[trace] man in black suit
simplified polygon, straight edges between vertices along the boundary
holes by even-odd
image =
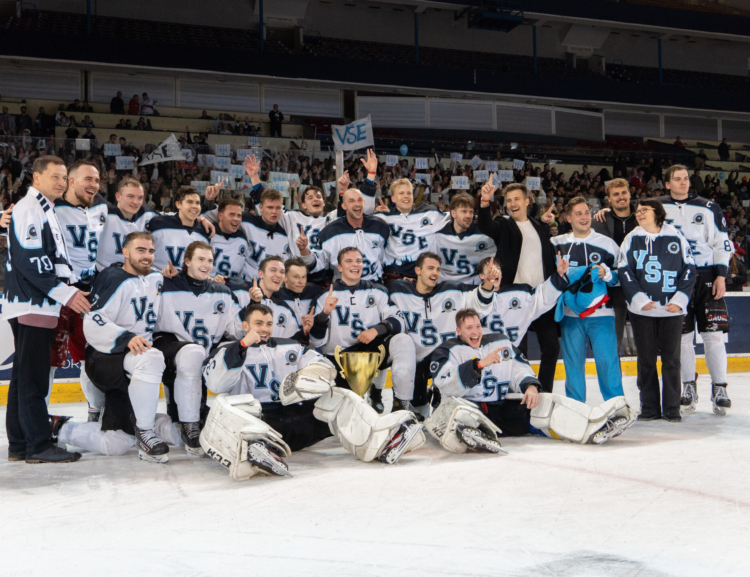
[[[496,261],[500,261],[502,274],[501,288],[514,284],[527,284],[533,287],[539,285],[556,271],[555,254],[549,235],[548,226],[554,219],[551,209],[541,217],[542,222],[528,218],[529,195],[527,187],[523,184],[516,183],[506,186],[503,193],[510,218],[500,217],[492,219],[490,204],[496,187],[490,182],[481,189],[481,201],[478,213],[478,227],[482,233],[493,239],[497,247]],[[554,308],[535,320],[529,327],[537,334],[541,352],[539,378],[543,392],[552,392],[557,359],[559,354],[558,326],[554,319]],[[518,346],[522,352],[527,353],[527,334]]]
[[[279,110],[278,104],[274,104],[272,109],[269,113],[270,127],[271,137],[276,136],[281,137],[281,128],[284,116]]]

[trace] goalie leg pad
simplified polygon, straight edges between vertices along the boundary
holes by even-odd
[[[413,414],[408,411],[399,411],[385,415],[379,415],[366,401],[350,390],[334,386],[330,393],[320,397],[315,403],[314,416],[320,420],[328,423],[331,431],[346,450],[365,462],[369,462],[381,456],[389,442],[400,429],[401,424],[412,419],[416,420]],[[410,441],[405,453],[419,448],[425,441],[424,435],[421,431]]]
[[[470,448],[461,438],[459,429],[466,427],[477,429],[486,435],[491,442],[496,442],[499,448],[498,435],[502,432],[475,404],[460,397],[443,396],[439,405],[424,423],[427,430],[444,448],[453,453],[465,453]]]
[[[260,441],[280,458],[291,456],[291,451],[278,432],[260,419],[261,405],[250,395],[233,395],[220,394],[216,397],[200,436],[200,443],[207,455],[228,469],[232,478],[236,480],[247,480],[258,473],[267,471],[252,464],[248,459],[248,449],[254,441]]]
[[[285,406],[308,400],[316,399],[329,392],[334,385],[337,371],[331,362],[323,357],[297,371],[286,376],[279,391],[280,401]]]
[[[539,405],[530,411],[530,425],[552,438],[583,444],[590,442],[601,443],[620,434],[635,421],[635,412],[628,406],[624,396],[613,397],[595,408],[560,395],[541,392]],[[603,429],[608,433],[606,437],[601,435],[595,439],[596,434]]]

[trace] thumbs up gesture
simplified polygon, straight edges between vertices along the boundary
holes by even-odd
[[[546,224],[551,224],[554,222],[555,218],[553,214],[554,207],[554,203],[541,217],[541,221]]]
[[[333,311],[337,304],[338,298],[333,295],[333,285],[330,286],[329,292],[326,299],[325,304],[323,311],[324,314],[329,315]]]
[[[258,286],[257,279],[253,279],[253,283],[252,287],[248,291],[249,295],[252,301],[256,303],[260,303],[264,297],[262,290]]]

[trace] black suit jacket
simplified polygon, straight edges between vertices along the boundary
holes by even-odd
[[[491,238],[497,246],[496,259],[500,264],[502,273],[501,286],[507,286],[513,284],[517,273],[523,239],[523,235],[515,221],[510,218],[499,217],[493,221],[490,207],[480,208],[478,214],[478,227],[481,232]],[[539,236],[542,249],[543,274],[545,279],[549,278],[556,270],[554,247],[550,241],[548,226],[534,219],[529,220]]]

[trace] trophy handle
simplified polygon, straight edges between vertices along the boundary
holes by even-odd
[[[342,364],[340,355],[342,347],[336,344],[334,351],[334,357],[336,362],[340,369],[339,373],[344,380],[346,380],[346,375]]]
[[[384,345],[380,344],[378,348],[379,352],[379,356],[378,367],[380,367],[382,363],[386,356],[386,353]]]

